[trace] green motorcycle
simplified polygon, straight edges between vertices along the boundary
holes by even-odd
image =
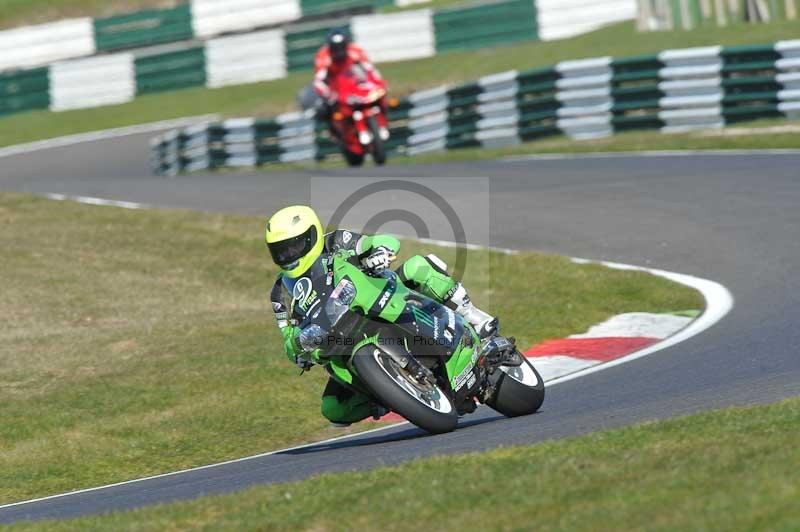
[[[330,375],[340,383],[370,396],[374,401],[399,414],[418,427],[433,433],[443,433],[455,430],[459,415],[475,412],[478,403],[483,403],[509,417],[532,414],[540,408],[545,396],[544,384],[536,369],[517,349],[513,338],[495,336],[481,340],[473,327],[449,308],[404,286],[395,273],[389,270],[374,276],[363,271],[354,252],[341,250],[323,259],[322,266],[300,279],[295,287],[295,305],[301,305],[306,316],[301,323],[300,345],[307,352],[318,349]]]

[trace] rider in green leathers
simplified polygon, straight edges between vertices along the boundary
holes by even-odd
[[[367,236],[344,230],[336,230],[325,234],[317,214],[308,206],[292,206],[281,210],[274,214],[267,223],[265,240],[274,261],[281,269],[271,293],[271,299],[277,323],[283,335],[285,351],[290,360],[305,370],[316,364],[326,365],[318,349],[311,353],[303,352],[298,341],[300,330],[296,325],[311,308],[304,309],[294,303],[305,298],[297,292],[302,290],[302,284],[296,281],[314,268],[321,267],[321,261],[331,253],[343,249],[355,251],[365,270],[378,273],[390,267],[400,249],[400,242],[394,236],[382,235]],[[468,321],[482,337],[492,334],[498,327],[497,319],[475,307],[472,303],[464,287],[447,274],[446,264],[434,255],[412,257],[396,271],[406,286],[450,307]],[[377,418],[386,413],[385,409],[371,402],[369,398],[343,385],[331,377],[323,393],[322,402],[322,414],[335,425],[345,426],[372,416]]]

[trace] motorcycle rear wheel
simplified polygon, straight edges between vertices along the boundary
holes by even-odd
[[[538,372],[530,362],[523,356],[523,363],[520,367],[502,366],[493,375],[495,394],[485,403],[500,413],[509,417],[514,417],[532,414],[539,410],[545,398],[545,389],[544,382]]]
[[[365,156],[362,154],[357,154],[349,151],[345,149],[342,149],[342,153],[349,167],[360,167],[363,165]]]
[[[353,364],[358,375],[372,393],[376,397],[387,407],[422,429],[435,434],[450,432],[456,428],[458,420],[458,414],[452,399],[437,385],[422,385],[404,371],[390,356],[374,345],[367,345],[358,350],[354,355]]]

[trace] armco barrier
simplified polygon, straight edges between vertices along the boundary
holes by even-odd
[[[436,46],[436,51],[479,48],[525,40],[534,40],[538,39],[536,9],[535,4],[530,0],[514,0],[459,9],[442,10],[434,14],[434,22]]]
[[[191,5],[193,16],[193,24],[195,35],[200,38],[206,38],[225,33],[246,31],[265,26],[281,24],[299,19],[302,15],[299,0],[192,0]]]
[[[90,18],[67,19],[53,23],[2,31],[0,31],[0,71],[11,69],[42,66],[60,60],[91,55],[96,51],[93,32],[93,24]]]
[[[304,17],[314,17],[324,15],[337,15],[348,12],[369,11],[378,4],[391,5],[392,2],[377,2],[373,0],[300,0],[301,10]]]
[[[351,28],[354,40],[366,49],[374,62],[385,62],[430,57],[436,54],[436,43],[434,33],[432,10],[415,10],[401,13],[381,15],[356,16],[351,21]]]
[[[800,117],[800,39],[769,45],[728,48],[712,47],[665,51],[658,55],[617,59],[606,57],[562,62],[553,67],[520,72],[512,71],[485,77],[476,82],[455,87],[444,87],[413,93],[390,111],[390,152],[411,154],[470,147],[499,147],[559,134],[578,139],[600,137],[627,130],[658,129],[666,132],[719,127],[729,123],[764,117]],[[311,115],[294,113],[271,120],[242,119],[184,129],[152,140],[152,164],[156,173],[171,175],[184,171],[235,166],[255,166],[279,162],[322,160],[338,153],[337,147],[328,139],[325,125],[316,123]]]
[[[389,14],[364,14],[386,5],[425,5],[427,0],[191,0],[174,8],[149,10],[93,20],[88,18],[76,19],[0,32],[0,46],[5,51],[0,58],[0,71],[27,67],[44,66],[55,61],[91,56],[97,51],[106,52],[148,47],[153,45],[189,41],[282,26],[287,33],[286,61],[291,71],[309,67],[307,46],[302,45],[303,35],[294,36],[287,24],[327,18],[326,29],[334,25],[347,26],[378,62],[425,57],[447,50],[476,48],[527,40],[564,38],[596,29],[606,24],[635,18],[637,0],[479,0],[476,4],[436,11],[421,9]],[[333,19],[359,13],[351,22]],[[296,42],[300,51],[293,51]]]
[[[592,31],[605,25],[635,18],[636,14],[636,2],[629,0],[536,0],[538,11],[539,34],[541,39],[546,41],[571,37]]]
[[[0,74],[0,116],[17,112],[38,109],[46,109],[50,106],[49,85],[49,69],[39,68],[12,73]]]
[[[130,101],[135,97],[136,89],[134,58],[132,54],[124,53],[77,60],[67,61],[53,65],[50,70],[51,84],[51,110],[62,111],[105,105],[121,104]]]
[[[197,46],[182,50],[148,56],[137,57],[135,61],[136,89],[137,94],[144,94],[197,86],[204,86],[206,82],[206,70],[205,47]]]
[[[96,19],[94,21],[94,31],[97,50],[106,51],[112,51],[189,40],[193,38],[192,20],[190,7],[187,3],[171,9],[159,9],[147,10],[125,15]]]
[[[0,33],[0,47],[6,42],[6,53],[0,56],[0,71],[18,64],[33,65],[71,57],[92,55],[98,47],[103,52],[125,48],[147,46],[195,36],[206,39],[201,52],[183,52],[180,45],[140,49],[135,52],[136,79],[135,94],[195,86],[221,87],[226,85],[277,79],[296,71],[309,70],[329,28],[333,26],[345,26],[368,52],[373,61],[380,62],[425,58],[449,50],[466,50],[525,40],[536,40],[545,25],[537,17],[537,3],[544,5],[552,0],[491,0],[464,8],[441,10],[417,9],[398,13],[356,16],[348,20],[331,20],[289,25],[284,23],[308,15],[303,10],[318,14],[336,10],[353,9],[356,4],[347,2],[283,0],[193,0],[190,9],[185,5],[173,9],[155,10],[94,21],[82,19]],[[580,31],[626,15],[635,0],[565,0],[570,9],[560,11],[555,20],[570,32]],[[94,68],[85,77],[87,83],[112,83],[119,70],[100,71]],[[51,76],[51,100],[62,102],[64,90],[75,91],[74,87],[63,89],[63,75]],[[9,95],[0,93],[0,109],[10,112],[29,108],[16,97],[8,102]],[[110,101],[105,90],[96,91],[88,84],[85,93],[105,95],[94,102],[81,98],[81,107],[106,105]],[[607,16],[595,16],[589,24],[578,14],[591,12],[594,5],[604,5],[615,10]],[[189,40],[184,46],[196,51],[198,45]],[[268,30],[253,30],[264,25],[281,26]],[[387,4],[385,0],[369,0],[375,6]],[[58,110],[70,108],[57,104],[52,107]],[[248,32],[232,35],[216,35],[240,31]]]
[[[323,24],[308,24],[301,26],[288,28],[285,34],[285,49],[287,68],[289,72],[308,70],[312,68],[315,56],[321,46],[325,44],[325,40],[330,27],[334,25],[349,30],[349,21],[344,22],[327,22]]]
[[[206,61],[207,85],[212,88],[284,78],[287,72],[284,49],[284,30],[269,30],[209,40],[206,46]]]

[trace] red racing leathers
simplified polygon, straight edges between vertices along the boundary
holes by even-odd
[[[323,46],[318,52],[315,58],[315,68],[314,89],[319,96],[329,103],[334,103],[338,95],[338,80],[340,75],[350,71],[354,66],[358,65],[377,79],[382,79],[379,73],[370,62],[364,50],[357,44],[349,43],[347,57],[342,61],[334,63],[327,46]]]

